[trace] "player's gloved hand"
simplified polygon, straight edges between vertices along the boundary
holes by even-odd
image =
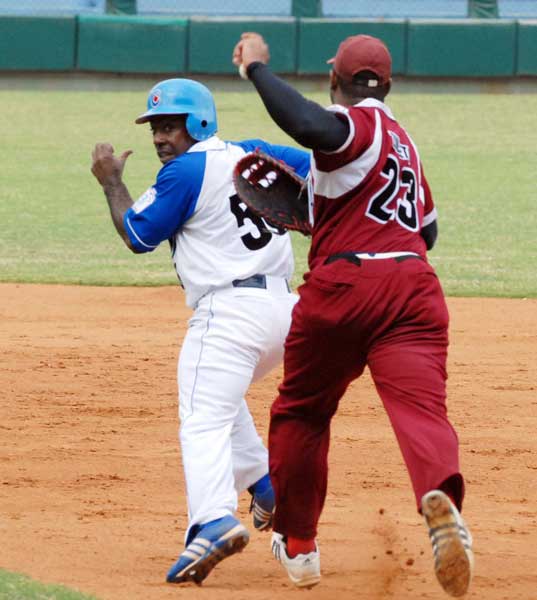
[[[132,150],[127,150],[118,157],[114,155],[114,149],[112,145],[108,143],[97,143],[92,153],[92,164],[91,171],[98,181],[103,187],[114,185],[122,182],[122,176],[127,158],[132,154]]]
[[[298,176],[293,169],[284,163],[269,156],[257,149],[240,159],[236,165],[233,176],[236,191],[242,201],[256,214],[276,226],[286,229],[299,231],[305,235],[311,235],[311,226],[309,222],[308,193],[307,181]]]

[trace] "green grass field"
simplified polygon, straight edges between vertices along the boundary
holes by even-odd
[[[119,152],[130,147],[134,152],[127,165],[125,179],[135,199],[153,182],[159,166],[147,126],[134,126],[134,118],[145,109],[144,92],[1,91],[0,100],[3,110],[0,221],[0,282],[39,282],[96,285],[150,285],[177,284],[166,245],[149,255],[133,256],[116,235],[101,191],[90,172],[90,153],[96,141],[110,141]],[[418,144],[439,212],[439,241],[431,256],[448,295],[474,296],[537,297],[537,218],[532,206],[536,190],[535,151],[537,144],[537,95],[393,94],[388,100],[400,122],[406,126]],[[221,138],[235,140],[258,136],[274,143],[293,143],[269,120],[256,93],[216,91]],[[43,586],[24,577],[0,571],[0,599],[24,598],[70,600],[88,598],[60,587]],[[297,263],[296,285],[306,267],[307,239],[297,235],[294,240]],[[307,93],[309,97],[325,105],[329,101],[324,93]]]
[[[8,572],[0,569],[0,600],[95,600],[95,596],[82,595],[82,594],[64,587],[55,585],[47,586],[40,584],[25,576]]]
[[[150,255],[134,256],[123,245],[112,226],[104,196],[90,172],[90,153],[96,141],[110,141],[119,152],[127,148],[135,150],[126,167],[125,180],[135,199],[153,182],[160,165],[154,153],[148,126],[135,126],[133,120],[145,107],[145,92],[1,91],[0,98],[4,114],[3,137],[0,251],[0,281],[117,285],[155,285],[176,283],[166,244]],[[439,212],[439,241],[430,256],[448,295],[537,297],[537,259],[536,212],[531,208],[536,190],[535,151],[537,144],[537,95],[393,94],[388,101],[400,122],[409,130],[418,144]],[[215,90],[221,138],[235,140],[257,136],[276,143],[293,143],[271,122],[254,91],[234,92]],[[294,237],[297,260],[296,285],[306,267],[307,239]],[[315,92],[306,94],[313,99],[327,105],[327,95]]]

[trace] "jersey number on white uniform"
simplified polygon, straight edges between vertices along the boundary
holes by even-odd
[[[368,217],[383,225],[394,219],[404,228],[413,231],[418,231],[418,217],[417,202],[418,198],[417,189],[417,179],[413,169],[407,166],[401,168],[398,158],[390,153],[380,175],[387,180],[383,188],[370,199],[366,213]]]
[[[242,227],[247,219],[254,225],[257,230],[257,235],[254,235],[250,232],[241,236],[241,240],[249,250],[258,250],[266,246],[272,238],[272,233],[281,235],[285,233],[285,230],[270,226],[264,219],[254,213],[247,205],[242,202],[237,194],[229,197],[231,211],[235,217],[239,228]]]

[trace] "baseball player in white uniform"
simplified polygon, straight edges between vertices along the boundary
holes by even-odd
[[[284,341],[290,325],[291,311],[297,299],[288,286],[294,267],[290,235],[251,213],[235,193],[232,176],[236,161],[257,147],[291,165],[303,177],[309,170],[309,154],[294,148],[272,145],[260,140],[227,143],[218,138],[215,104],[208,88],[189,79],[168,79],[157,84],[149,93],[146,111],[135,122],[150,122],[155,148],[163,165],[154,184],[134,203],[121,177],[130,150],[117,157],[110,143],[94,146],[92,172],[103,187],[116,229],[127,246],[135,253],[150,252],[167,239],[170,243],[174,265],[186,295],[186,304],[194,310],[181,350],[178,367],[180,438],[187,491],[189,523],[185,536],[185,548],[167,574],[168,583],[202,582],[220,560],[242,550],[250,538],[247,529],[235,516],[239,494],[247,488],[251,495],[254,525],[258,530],[270,529],[275,498],[268,473],[268,453],[258,435],[244,397],[249,385],[275,367],[282,359]]]

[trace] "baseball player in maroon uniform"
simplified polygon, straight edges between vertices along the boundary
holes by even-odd
[[[324,108],[308,100],[270,71],[268,47],[257,33],[245,33],[235,48],[233,58],[254,84],[273,120],[301,145],[313,149],[310,218],[313,229],[308,272],[301,287],[285,349],[284,378],[272,408],[269,441],[270,472],[276,496],[272,550],[297,586],[310,587],[320,581],[320,554],[316,542],[317,526],[326,496],[330,422],[348,385],[368,366],[394,430],[409,473],[420,512],[424,515],[433,546],[436,576],[447,593],[456,597],[467,593],[473,566],[472,539],[460,514],[465,488],[459,469],[457,436],[446,415],[446,365],[448,341],[448,313],[441,285],[425,254],[437,240],[436,212],[416,145],[383,101],[391,88],[391,57],[385,45],[377,38],[357,34],[343,41],[331,62],[330,87],[332,106]]]

